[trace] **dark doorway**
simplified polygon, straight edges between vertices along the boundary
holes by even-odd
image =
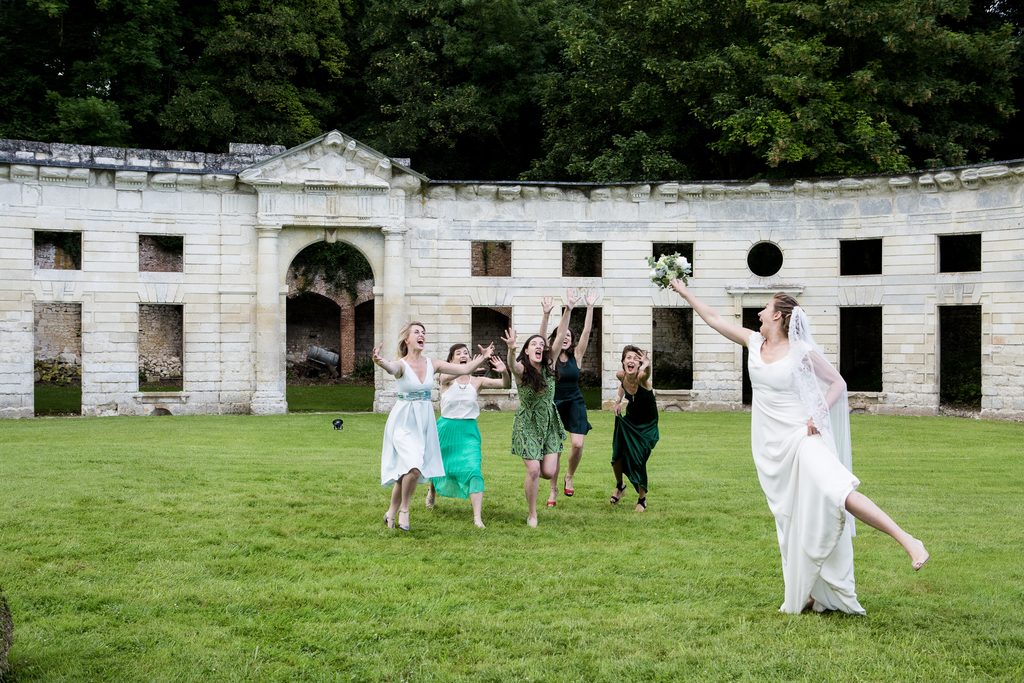
[[[486,347],[493,342],[495,347],[494,355],[503,361],[507,360],[508,347],[502,339],[506,330],[511,327],[511,308],[503,307],[474,307],[471,311],[471,339],[462,343],[468,343],[471,356],[476,355],[479,351],[478,346]],[[487,376],[495,378],[500,376],[491,369],[490,364],[486,364]],[[445,358],[448,350],[444,350]],[[452,340],[458,342],[463,340]]]
[[[840,312],[840,372],[847,383],[848,391],[882,391],[882,307],[841,307]]]
[[[179,391],[183,389],[183,347],[184,327],[183,306],[175,304],[140,304],[138,338],[139,357],[138,366],[140,391]]]
[[[656,389],[665,390],[689,390],[693,388],[693,310],[689,308],[654,308],[652,312],[652,340],[653,383]]]
[[[338,367],[328,368],[324,363],[307,360],[310,350],[314,346],[335,354],[340,354],[340,339],[341,309],[335,301],[314,292],[306,292],[287,299],[286,306],[286,345],[287,363],[290,371],[297,376],[309,379],[317,376],[334,377],[338,374]]]
[[[34,322],[34,415],[44,415],[81,414],[82,303],[38,302],[33,304]]]
[[[742,403],[745,405],[751,405],[752,401],[752,388],[749,376],[748,367],[748,359],[749,351],[745,345],[742,352]],[[742,327],[752,330],[759,330],[761,324],[757,314],[763,310],[763,306],[759,308],[744,308],[742,315]]]
[[[938,306],[939,320],[939,354],[940,358],[939,381],[940,403],[946,405],[955,405],[979,408],[981,404],[982,388],[982,361],[981,357],[982,307],[978,305],[961,306]]]

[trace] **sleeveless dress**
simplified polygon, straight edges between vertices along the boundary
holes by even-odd
[[[555,387],[554,377],[551,372],[545,369],[543,373],[546,385],[539,395],[525,382],[519,384],[519,405],[516,410],[512,430],[511,453],[525,459],[542,460],[547,453],[560,453],[563,449],[565,434],[561,420],[553,402]]]
[[[485,491],[481,468],[481,437],[476,419],[480,412],[476,390],[472,383],[462,385],[456,379],[442,395],[440,401],[441,417],[437,419],[437,428],[445,472],[444,476],[430,478],[438,495],[466,499],[470,494]]]
[[[560,369],[560,375],[555,388],[554,403],[559,413],[564,428],[567,432],[577,434],[587,434],[592,428],[587,417],[587,411],[584,399],[579,387],[580,370],[573,354]]]
[[[816,611],[835,610],[856,614],[865,614],[856,597],[853,565],[852,524],[847,524],[846,499],[861,483],[839,460],[820,434],[807,435],[807,422],[810,416],[800,399],[796,378],[797,353],[792,350],[785,358],[769,364],[762,360],[760,351],[765,339],[755,331],[748,340],[748,369],[753,391],[751,422],[752,452],[759,480],[775,519],[785,585],[785,600],[779,611],[800,613],[809,597],[814,597]]]
[[[612,450],[612,463],[622,460],[623,473],[633,485],[649,490],[646,465],[652,450],[658,442],[660,437],[658,429],[658,411],[654,392],[639,385],[636,394],[624,393],[627,403],[625,415],[615,416]]]
[[[414,468],[420,470],[419,483],[425,483],[433,476],[445,476],[431,398],[434,381],[433,365],[428,357],[426,380],[422,383],[404,359],[400,361],[405,367],[402,377],[396,380],[398,399],[386,422],[382,449],[381,476],[382,486],[390,486]]]

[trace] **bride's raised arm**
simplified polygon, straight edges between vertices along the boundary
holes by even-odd
[[[714,309],[699,300],[690,292],[680,278],[670,281],[671,288],[679,294],[708,325],[728,339],[742,345],[746,345],[752,331],[735,324],[727,320]]]

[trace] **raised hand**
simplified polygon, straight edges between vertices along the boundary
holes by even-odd
[[[570,310],[574,308],[576,304],[581,298],[578,290],[566,289],[566,296],[567,306]]]
[[[378,347],[374,348],[372,354],[372,359],[373,363],[379,365],[384,359],[380,355],[383,346],[382,342]]]
[[[487,347],[485,348],[479,344],[478,347],[480,350],[480,355],[482,355],[485,360],[492,358],[494,351],[494,344],[493,342]]]
[[[505,334],[501,339],[504,341],[510,350],[514,350],[516,347],[516,338],[517,334],[515,330],[511,329],[506,329]]]
[[[675,291],[683,297],[688,292],[687,288],[685,284],[682,280],[677,278],[670,281],[669,286]]]
[[[502,362],[498,356],[493,356],[490,358],[490,362],[493,369],[500,374],[506,373],[507,369],[506,365]]]
[[[593,307],[600,297],[600,293],[596,290],[590,289],[592,290],[588,290],[585,299],[586,303],[588,307]]]
[[[552,311],[554,306],[552,297],[548,296],[542,297],[542,309],[544,314],[547,315]]]
[[[641,365],[639,371],[641,374],[651,363],[651,359],[650,359],[647,351],[641,351]]]

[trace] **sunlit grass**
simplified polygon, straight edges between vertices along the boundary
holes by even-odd
[[[286,396],[289,412],[327,412],[331,411],[346,412],[367,412],[373,409],[374,386],[342,385],[327,385],[317,386],[286,386]]]
[[[540,511],[539,529],[526,528],[522,462],[508,453],[511,414],[483,413],[486,531],[474,528],[468,501],[443,499],[429,512],[416,492],[409,534],[386,530],[381,520],[390,492],[379,485],[380,444],[385,415],[346,415],[344,432],[331,429],[332,415],[113,418],[0,422],[0,577],[17,626],[11,658],[15,681],[368,681],[431,680],[630,681],[725,680],[908,681],[1021,680],[1024,676],[1024,565],[1019,558],[1024,532],[1024,461],[1019,454],[1024,425],[963,420],[853,416],[855,470],[864,483],[860,489],[928,544],[934,559],[916,575],[896,543],[860,524],[856,541],[858,594],[868,616],[779,614],[784,592],[774,526],[750,459],[749,414],[662,414],[662,440],[650,460],[650,510],[632,513],[634,497],[609,507],[611,414],[590,413],[591,431],[572,497]]]

